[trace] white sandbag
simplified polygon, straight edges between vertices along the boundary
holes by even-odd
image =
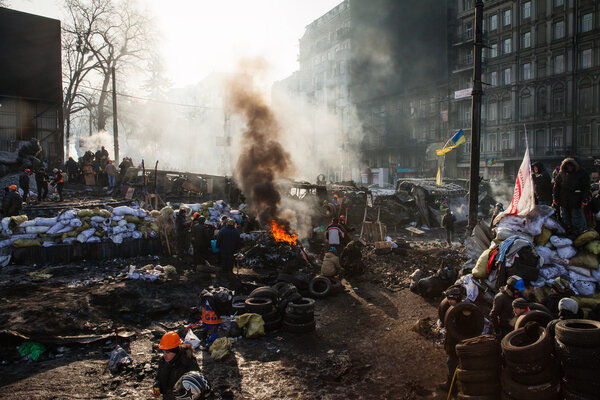
[[[118,234],[110,236],[111,241],[116,244],[119,244],[123,242],[123,238],[122,234]]]
[[[91,236],[86,242],[86,243],[90,243],[101,242],[101,238],[97,236]]]
[[[8,234],[8,235],[12,234],[12,232],[9,227],[10,219],[10,217],[6,217],[1,220],[2,230],[4,234]]]
[[[535,249],[539,256],[541,256],[544,260],[544,264],[547,264],[551,262],[552,261],[550,261],[554,252],[550,249],[544,246],[536,246]]]
[[[133,233],[128,231],[126,232],[125,232],[121,234],[124,239],[129,238],[131,238],[132,234]]]
[[[74,228],[80,227],[83,225],[82,221],[78,218],[74,218],[69,221],[69,226],[73,227]]]
[[[132,223],[127,223],[126,226],[128,231],[134,231],[136,228],[136,224]]]
[[[574,247],[570,246],[565,246],[567,247],[560,247],[556,250],[560,258],[565,259],[570,259],[576,255],[577,251]]]
[[[152,238],[156,238],[158,235],[159,234],[155,231],[151,231],[150,233],[150,237]]]
[[[23,234],[16,234],[12,236],[9,240],[13,240],[11,241],[13,242],[18,239],[37,239],[37,234],[31,234],[25,233]]]
[[[99,216],[93,216],[91,219],[91,221],[98,223],[104,223],[106,219],[106,218]]]
[[[123,226],[117,226],[112,228],[112,233],[113,235],[122,234],[120,233],[126,232],[127,228]]]
[[[122,216],[114,215],[112,215],[110,219],[112,220],[110,221],[117,221],[117,222],[122,220],[123,218]]]
[[[74,237],[68,237],[64,239],[63,239],[62,243],[65,244],[72,244],[76,242],[74,241],[78,240]]]
[[[146,221],[155,222],[156,220],[156,218],[152,217],[144,217],[144,221]]]
[[[600,269],[596,269],[598,270],[591,270],[591,274],[594,281],[600,284]]]
[[[77,241],[81,242],[79,243],[84,243],[95,233],[95,229],[91,228],[78,233],[80,234],[77,237]]]
[[[11,239],[6,239],[8,240],[4,240],[0,241],[0,248],[7,247],[11,246],[13,244],[13,240]]]
[[[591,279],[592,275],[591,274],[591,270],[582,267],[574,266],[570,265],[566,267],[569,272],[570,279],[571,281],[580,280],[587,280]]]
[[[133,231],[132,234],[132,238],[135,239],[140,239],[144,236],[143,235],[141,232],[137,231]]]
[[[73,230],[74,228],[69,225],[67,225],[63,227],[63,228],[56,232],[57,234],[61,234],[69,232]],[[48,233],[47,231],[46,233]]]
[[[36,224],[34,220],[27,221],[23,222],[18,226],[21,228],[25,228],[33,226],[37,225]]]
[[[147,216],[148,215],[146,211],[143,209],[138,209],[135,211],[137,211],[135,215],[140,218],[143,218]]]
[[[58,219],[60,222],[68,221],[76,217],[78,213],[78,210],[72,209],[68,210],[65,210],[59,214]]]
[[[51,247],[56,245],[57,243],[53,241],[44,241],[42,244],[43,247]]]
[[[52,218],[48,218],[38,217],[34,219],[35,223],[35,225],[40,226],[50,226],[50,227],[56,224],[58,220],[57,219],[56,217]]]
[[[553,218],[547,218],[544,223],[544,227],[545,227],[557,233],[558,234],[564,234],[565,232],[564,228],[560,225],[560,223]]]
[[[128,222],[127,221],[123,219],[123,220],[118,221],[118,226],[122,227],[126,226]]]
[[[559,276],[559,270],[557,267],[553,266],[546,266],[543,268],[539,269],[539,275],[545,279],[548,280],[548,279],[552,279],[558,276]]]
[[[568,246],[572,246],[573,242],[570,239],[553,235],[553,236],[550,237],[550,242],[557,248],[565,247]]]
[[[48,226],[37,226],[33,225],[35,226],[29,226],[25,228],[26,233],[31,234],[40,234],[45,233],[51,228]]]
[[[120,206],[115,208],[114,208],[112,212],[113,215],[121,216],[128,215],[137,215],[136,210],[132,209],[131,207],[125,206]]]
[[[580,295],[585,296],[589,296],[593,295],[595,291],[596,285],[594,282],[586,281],[576,281],[571,284],[576,288]]]
[[[507,238],[512,236],[519,235],[519,232],[517,231],[504,226],[500,226],[496,227],[496,239],[502,240],[502,241],[507,239]]]

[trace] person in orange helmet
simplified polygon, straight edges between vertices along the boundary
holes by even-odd
[[[160,342],[159,347],[164,356],[160,359],[155,383],[153,389],[153,396],[158,397],[162,394],[165,400],[175,399],[173,389],[178,380],[186,373],[192,371],[199,371],[200,369],[194,354],[194,350],[191,344],[183,343],[176,331],[171,331],[164,334]]]
[[[11,185],[7,188],[9,189],[7,193],[6,192],[2,202],[3,212],[4,217],[7,217],[20,215],[23,203],[22,196],[18,193],[18,189],[16,185]]]

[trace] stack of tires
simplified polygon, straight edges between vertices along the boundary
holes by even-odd
[[[499,377],[500,363],[500,344],[493,335],[483,335],[474,338],[465,340],[456,346],[456,350],[459,360],[459,367],[457,370],[456,377],[460,390],[458,395],[458,399],[465,400],[499,400],[500,386]]]
[[[302,298],[288,302],[283,317],[283,329],[286,331],[296,333],[306,333],[314,331],[316,327],[314,316],[314,308],[315,300],[303,297]]]
[[[585,400],[600,399],[600,322],[591,320],[568,319],[559,321],[555,327],[555,352],[562,366],[564,373],[562,388],[564,398],[568,400]]]
[[[503,338],[501,345],[504,362],[504,366],[501,377],[503,399],[512,400],[557,400],[562,399],[560,391],[560,378],[558,365],[553,355],[553,345],[552,340],[547,331],[537,324],[529,325],[511,332]]]
[[[515,323],[515,330],[519,329],[524,327],[526,323],[531,322],[536,322],[543,327],[547,326],[549,322],[553,320],[553,318],[549,311],[543,310],[538,310],[532,309],[532,310],[518,317]]]
[[[258,314],[262,316],[265,325],[264,326],[266,332],[272,331],[280,328],[282,320],[280,311],[276,306],[278,302],[278,291],[271,287],[267,286],[263,286],[253,290],[245,301],[245,312]]]
[[[282,272],[278,274],[277,278],[277,282],[284,282],[293,284],[297,288],[298,292],[304,296],[308,296],[309,292],[308,292],[310,280],[310,275],[301,271],[297,271],[293,273],[286,273]]]

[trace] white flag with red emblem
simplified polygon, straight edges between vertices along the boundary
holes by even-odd
[[[518,172],[512,200],[509,208],[497,216],[494,222],[497,223],[506,215],[517,215],[523,217],[535,209],[534,187],[531,172],[531,166],[528,145],[523,160]]]

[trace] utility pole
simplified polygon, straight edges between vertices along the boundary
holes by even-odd
[[[111,68],[112,76],[112,89],[113,111],[113,125],[114,147],[114,159],[116,163],[120,159],[119,155],[118,132],[117,108],[116,84],[115,73],[115,68],[113,67]]]
[[[474,50],[474,67],[473,74],[471,135],[470,177],[469,194],[468,224],[467,229],[469,234],[472,232],[478,221],[479,172],[480,154],[481,113],[482,94],[483,95],[481,78],[482,74],[482,49],[483,45],[482,40],[483,4],[483,0],[476,0],[475,7],[475,27]]]

